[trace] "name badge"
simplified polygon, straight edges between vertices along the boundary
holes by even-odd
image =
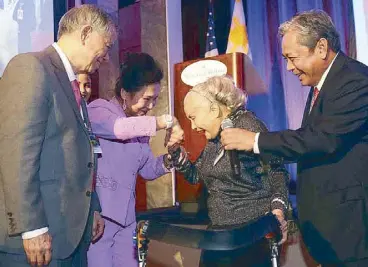
[[[19,20],[23,20],[23,9],[21,8],[20,7],[17,11],[17,19]]]
[[[95,146],[97,147],[93,147],[93,150],[94,154],[102,154],[102,150],[100,146]]]
[[[102,154],[102,150],[100,144],[98,140],[94,134],[90,134],[90,141],[92,145],[94,154]]]

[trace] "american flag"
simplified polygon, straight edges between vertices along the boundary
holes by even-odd
[[[209,57],[219,55],[216,42],[215,31],[214,17],[213,6],[212,1],[209,1],[209,5],[208,24],[206,44],[206,50],[205,57]]]

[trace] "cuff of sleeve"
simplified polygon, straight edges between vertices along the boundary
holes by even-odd
[[[171,170],[165,166],[164,157],[164,155],[160,155],[162,156],[159,156],[157,161],[156,164],[155,168],[156,170],[156,174],[157,178],[161,176],[170,172]]]
[[[271,210],[278,209],[282,210],[282,212],[283,210],[285,215],[288,208],[288,203],[283,200],[280,198],[274,198],[271,202]]]
[[[22,239],[31,239],[43,234],[47,232],[48,232],[48,227],[42,227],[44,228],[37,229],[35,230],[22,233]]]
[[[174,168],[172,161],[168,159],[168,154],[164,154],[166,155],[163,155],[163,160],[162,164],[163,168],[166,172],[170,172],[175,169]]]
[[[253,152],[256,154],[260,154],[259,148],[258,145],[258,141],[260,133],[256,133],[254,142],[253,147]]]

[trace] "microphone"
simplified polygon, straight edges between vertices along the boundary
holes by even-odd
[[[235,150],[228,150],[227,152],[229,156],[230,160],[230,163],[233,174],[236,177],[240,177],[240,161],[238,157],[238,152]],[[221,123],[221,128],[222,130],[230,128],[234,128],[233,122],[228,118],[225,118]]]

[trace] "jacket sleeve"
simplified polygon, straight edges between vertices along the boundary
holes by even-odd
[[[111,139],[127,140],[135,137],[148,136],[154,136],[156,133],[156,118],[152,116],[147,116],[127,117],[123,116],[116,111],[116,109],[111,102],[101,99],[99,99],[92,102],[88,105],[88,114],[90,119],[93,132],[100,138]]]
[[[280,209],[284,211],[284,215],[288,207],[288,191],[289,175],[283,164],[278,163],[280,160],[276,157],[270,156],[266,159],[272,163],[266,164],[264,159],[262,156],[253,154],[259,161],[262,167],[264,177],[263,182],[266,183],[264,186],[270,189],[271,195],[271,200],[270,204],[271,210],[276,209]],[[240,119],[239,125],[241,128],[255,132],[260,132],[263,134],[268,132],[268,130],[264,123],[251,113],[248,113]],[[242,159],[248,152],[239,153],[240,159]]]
[[[191,162],[188,158],[182,162],[174,162],[174,166],[176,170],[184,175],[185,180],[189,182],[191,184],[195,184],[199,183],[202,178],[202,175],[200,171],[200,168],[202,164],[203,159],[206,153],[206,148],[205,148],[195,162]],[[181,146],[182,153],[186,153],[185,149]]]
[[[281,158],[283,162],[294,162],[307,159],[328,156],[353,146],[366,132],[368,113],[368,84],[365,79],[364,81],[354,81],[349,83],[335,91],[336,93],[329,97],[326,91],[326,99],[324,99],[324,110],[322,114],[315,118],[313,122],[304,127],[294,130],[266,133],[261,133],[259,137],[258,143],[261,154],[268,155],[273,155]]]
[[[40,188],[40,161],[50,109],[48,85],[46,79],[46,71],[40,61],[31,54],[22,54],[12,59],[8,65],[0,82],[1,86],[0,114],[1,118],[0,129],[0,160],[1,180],[4,194],[6,214],[8,221],[8,235],[15,235],[49,226],[47,220]]]
[[[147,144],[143,144],[143,158],[142,156],[143,162],[141,163],[141,167],[138,172],[144,179],[148,180],[152,180],[162,176],[171,171],[164,167],[163,159],[163,155],[156,157],[153,154],[150,148],[148,142]]]
[[[272,210],[277,209],[283,210],[285,215],[288,208],[289,203],[289,199],[288,186],[290,177],[287,171],[283,165],[271,165],[267,177],[271,191],[271,201],[270,205]]]

